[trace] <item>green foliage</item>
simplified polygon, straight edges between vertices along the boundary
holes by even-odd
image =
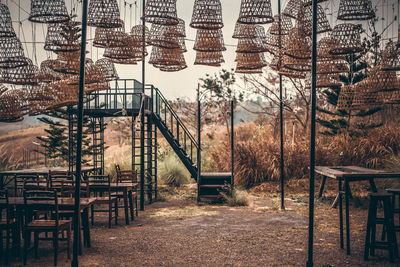
[[[165,184],[172,187],[179,187],[183,185],[188,183],[189,181],[190,174],[180,161],[176,154],[171,150],[166,150],[160,149],[161,153],[159,157],[158,165],[159,167],[158,171],[158,175],[161,184]]]
[[[248,206],[249,204],[248,194],[246,191],[235,188],[232,189],[230,185],[226,185],[223,190],[220,191],[220,193],[223,197],[225,202],[230,206],[232,207],[237,206]]]
[[[0,146],[0,171],[14,169],[18,169],[19,166],[20,168],[20,162],[13,157],[15,156],[7,152],[4,148],[4,146]]]

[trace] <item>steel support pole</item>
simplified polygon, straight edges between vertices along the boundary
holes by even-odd
[[[79,222],[80,218],[79,213],[80,215],[80,186],[81,170],[82,148],[83,117],[83,101],[84,95],[85,73],[85,58],[86,46],[87,24],[87,18],[88,0],[82,0],[82,28],[81,45],[80,66],[79,89],[78,105],[77,120],[77,138],[76,161],[75,186],[74,225],[73,252],[73,259],[70,265],[75,267],[79,266],[78,259],[78,251],[80,240],[79,242],[80,237],[79,232],[80,224]]]
[[[234,102],[235,101],[231,100],[231,188],[233,191],[234,187]]]
[[[317,0],[313,0],[312,9],[313,16],[312,45],[312,72],[311,95],[311,121],[310,148],[310,162],[309,197],[309,222],[308,245],[308,254],[307,267],[313,267],[313,250],[314,222],[314,197],[315,175],[315,156],[316,122],[316,72],[317,50]]]
[[[283,91],[282,76],[283,75],[279,74],[279,78],[280,94],[279,93],[280,101],[280,180],[281,202],[281,209],[283,210],[285,209],[284,196],[284,186],[285,182],[284,165],[284,135],[283,122],[284,118],[283,113]],[[281,2],[282,1],[278,0],[278,9],[279,19],[278,23],[279,31],[279,48],[281,51],[282,47],[281,23],[281,16],[280,18],[281,10]]]
[[[197,183],[198,187],[197,194],[197,201],[200,201],[200,193],[201,173],[201,112],[200,93],[200,84],[198,84],[197,99],[197,140],[198,144],[197,155]]]
[[[145,118],[144,112],[145,108],[145,100],[144,102],[141,98],[143,104],[141,116],[141,121],[140,144],[140,210],[143,211],[144,209],[144,188],[145,164],[144,159],[145,161],[144,148],[145,144],[144,143],[145,128],[144,124]],[[142,98],[146,97],[145,96],[145,48],[145,11],[145,0],[143,0],[142,3],[142,27],[143,25],[142,34],[142,58],[143,56],[142,63]]]

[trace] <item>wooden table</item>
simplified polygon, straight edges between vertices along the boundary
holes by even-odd
[[[85,245],[89,248],[91,245],[90,231],[89,214],[89,207],[94,204],[97,198],[80,198],[80,207],[82,216],[83,236],[83,240]],[[69,210],[74,211],[75,198],[59,197],[57,198],[59,209],[62,210]],[[16,206],[17,209],[23,209],[25,204],[24,203],[24,197],[9,197],[9,204]],[[80,254],[82,253],[80,248]]]
[[[68,167],[39,167],[37,168],[26,169],[16,170],[4,171],[0,171],[0,188],[2,188],[13,180],[13,178],[12,177],[9,181],[5,181],[5,178],[8,177],[18,175],[32,175],[47,176],[50,170],[51,171],[68,171]],[[89,173],[94,172],[99,169],[92,166],[84,166],[81,171],[84,176],[88,174]]]
[[[110,183],[111,191],[114,192],[122,192],[123,194],[124,203],[125,219],[127,225],[129,225],[129,214],[128,203],[133,209],[133,203],[132,192],[137,190],[138,183],[128,183],[122,182],[124,183]],[[108,191],[108,185],[104,184],[93,183],[89,183],[89,185],[90,191],[95,192],[103,192]],[[131,209],[131,221],[132,219],[133,221],[134,215]]]
[[[383,170],[379,170],[371,169],[355,166],[316,166],[314,171],[322,176],[322,180],[319,191],[318,197],[322,197],[324,187],[327,177],[334,179],[338,181],[338,194],[337,198],[339,202],[339,212],[340,234],[340,244],[341,248],[344,248],[343,231],[343,212],[342,195],[341,197],[343,191],[342,186],[342,182],[344,182],[345,208],[346,222],[346,244],[347,254],[350,255],[350,233],[349,210],[349,204],[350,190],[349,183],[351,182],[368,180],[370,183],[372,191],[376,192],[377,190],[376,185],[375,187],[374,179],[391,178],[400,178],[400,173],[396,173]]]

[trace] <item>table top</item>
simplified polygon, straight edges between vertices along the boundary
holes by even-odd
[[[134,188],[138,186],[138,183],[128,183],[122,182],[124,183],[110,183],[111,190],[112,189],[123,189],[128,188],[126,189],[133,188]],[[107,186],[107,184],[103,184],[93,183],[89,182],[89,187],[92,188],[100,187],[103,188]],[[85,186],[85,183],[82,183],[81,186]]]
[[[24,174],[25,175],[34,174],[45,175],[49,173],[49,171],[68,171],[68,167],[39,167],[37,168],[26,169],[16,170],[4,171],[0,171],[0,175],[16,175],[20,174],[20,175]],[[83,173],[88,172],[95,171],[96,169],[95,167],[91,166],[84,166],[83,165],[82,170]]]
[[[74,207],[75,202],[75,198],[63,197],[59,197],[57,198],[58,202],[58,205],[62,207]],[[80,204],[81,208],[84,208],[92,204],[96,201],[96,198],[94,197],[90,197],[92,198],[80,198]],[[24,198],[22,197],[9,197],[9,204],[14,205],[24,205]]]
[[[349,178],[352,179],[359,179],[380,178],[400,178],[400,172],[392,172],[384,170],[379,170],[366,168],[355,166],[315,166],[315,172],[330,178],[339,179]]]

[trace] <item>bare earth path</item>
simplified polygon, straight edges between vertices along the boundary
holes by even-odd
[[[80,257],[80,266],[305,266],[307,255],[307,205],[301,197],[287,199],[287,211],[277,210],[279,199],[270,196],[252,195],[249,207],[230,207],[222,205],[197,205],[193,199],[186,197],[169,196],[166,201],[146,206],[146,210],[139,213],[139,217],[129,226],[125,226],[121,217],[120,225],[107,229],[105,217],[97,219],[96,225],[92,229],[92,248],[84,250],[84,255]],[[377,257],[365,263],[362,259],[366,210],[352,207],[352,255],[348,256],[339,247],[337,210],[329,208],[329,203],[317,203],[316,211],[315,256],[315,266],[400,266],[390,264],[386,252],[377,252]],[[32,254],[28,259],[28,266],[52,266],[52,252],[49,245],[41,243],[40,259],[35,260]],[[60,266],[70,266],[70,261],[67,260],[65,251],[60,251]],[[61,250],[65,250],[65,246],[61,243]],[[16,261],[14,266],[19,266]]]

